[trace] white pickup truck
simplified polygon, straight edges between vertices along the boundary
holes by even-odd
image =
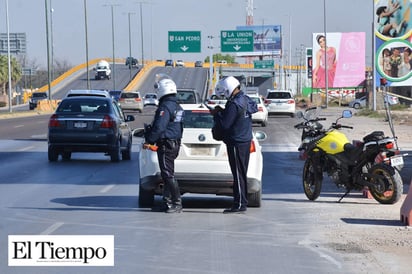
[[[110,79],[111,77],[111,70],[110,66],[108,62],[104,60],[102,60],[97,63],[95,69],[94,67],[95,73],[95,78],[96,80],[105,79]]]

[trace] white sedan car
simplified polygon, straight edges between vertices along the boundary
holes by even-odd
[[[261,124],[262,127],[266,127],[267,126],[268,118],[268,111],[265,105],[264,104],[263,99],[257,94],[247,94],[248,96],[256,102],[258,108],[258,112],[252,114],[252,119],[253,123],[256,123]]]
[[[185,111],[184,122],[184,129],[181,148],[178,157],[175,162],[175,176],[178,181],[180,189],[182,194],[187,193],[211,194],[232,196],[233,179],[228,160],[226,149],[226,145],[221,141],[217,141],[212,138],[211,129],[213,125],[213,118],[208,108],[202,104],[181,104]],[[149,207],[153,205],[155,195],[162,195],[163,184],[160,173],[157,156],[156,152],[146,149],[142,149],[139,154],[139,168],[140,172],[139,193],[139,206],[144,207]],[[255,132],[250,151],[250,155],[249,166],[247,175],[248,179],[248,194],[249,206],[256,207],[261,207],[262,183],[263,159],[260,145],[258,140],[264,140],[267,135],[263,132]],[[143,137],[143,129],[136,129],[133,136]]]

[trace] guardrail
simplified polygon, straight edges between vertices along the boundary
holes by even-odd
[[[61,82],[66,78],[82,69],[86,69],[87,65],[87,63],[83,63],[72,68],[66,72],[61,75],[51,82],[50,86],[53,87],[57,85]],[[89,63],[89,67],[92,67],[99,62],[99,61],[104,60],[108,61],[109,63],[113,61],[113,59],[109,58],[99,58],[97,59],[89,60],[88,65]],[[39,92],[44,92],[48,91],[48,84],[47,84],[38,89]],[[115,59],[115,62],[120,62],[118,63],[124,62],[124,58],[122,59]]]

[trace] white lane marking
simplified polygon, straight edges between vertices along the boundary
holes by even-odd
[[[314,243],[308,239],[304,239],[304,240],[298,242],[299,245],[302,245],[310,250],[315,253],[317,253],[320,257],[325,259],[340,269],[342,268],[342,264],[337,260],[330,255],[327,254],[325,249],[325,252],[320,249],[322,248],[317,247],[313,247]]]
[[[52,233],[62,226],[63,224],[64,226],[64,222],[57,222],[55,223],[50,226],[45,230],[41,233],[39,234],[44,235],[48,235]]]
[[[298,146],[294,144],[262,144],[262,152],[298,152]]]
[[[17,128],[24,127],[24,125],[15,125],[14,128]]]
[[[115,186],[114,184],[110,185],[109,185],[100,190],[100,193],[106,193],[107,192]]]
[[[24,147],[17,150],[18,151],[26,151],[36,148],[33,146],[27,146],[29,147]]]

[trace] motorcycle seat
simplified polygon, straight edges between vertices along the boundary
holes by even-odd
[[[384,137],[384,132],[382,131],[373,131],[373,132],[369,134],[364,137],[363,136],[363,140],[365,143],[373,141],[378,141],[383,139]]]
[[[362,152],[362,147],[356,146],[351,143],[348,143],[344,145],[344,154],[345,154],[347,159],[354,162],[359,156]]]

